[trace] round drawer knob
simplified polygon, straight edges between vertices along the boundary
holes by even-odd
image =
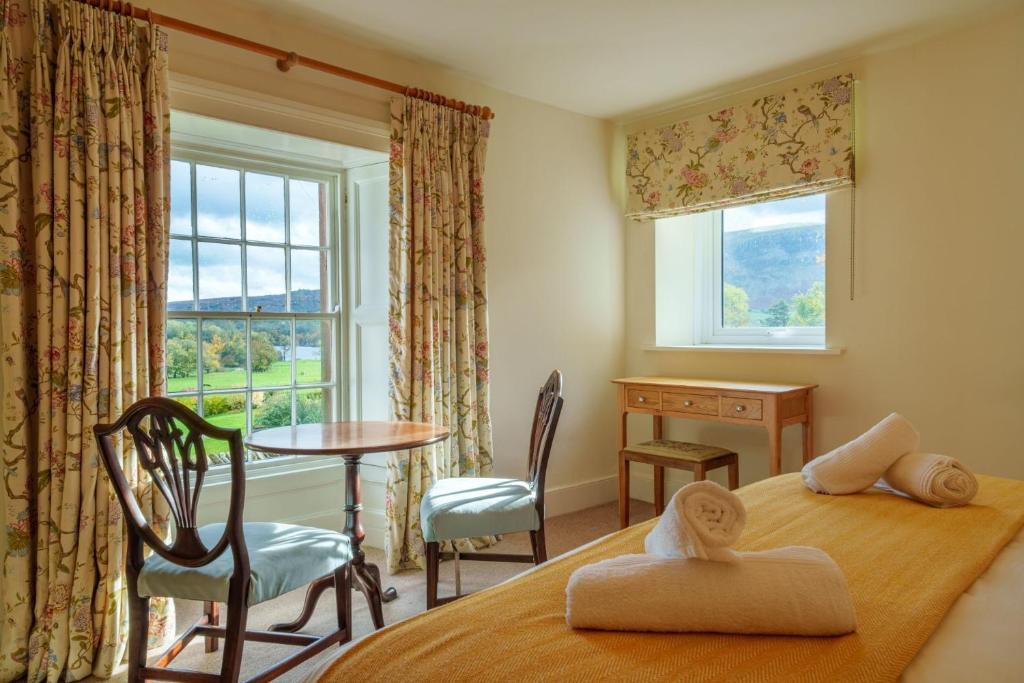
[[[639,396],[638,398],[638,402],[640,403],[644,403],[646,402],[646,398],[643,396]]]
[[[746,406],[737,404],[735,407],[735,411],[738,413],[742,413],[746,410]]]
[[[683,403],[684,407],[692,407],[693,405],[693,401],[691,400],[685,400]]]

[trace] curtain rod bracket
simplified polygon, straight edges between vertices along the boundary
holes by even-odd
[[[295,52],[289,52],[286,58],[276,60],[276,63],[279,70],[283,72],[288,72],[293,67],[299,63],[299,55]]]

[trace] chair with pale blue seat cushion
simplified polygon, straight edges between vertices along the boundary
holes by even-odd
[[[438,598],[438,577],[440,560],[456,558],[455,552],[441,552],[441,542],[519,532],[529,532],[533,552],[529,555],[504,554],[484,552],[458,553],[457,558],[478,561],[507,561],[541,563],[547,558],[544,530],[544,484],[548,460],[563,403],[561,373],[555,369],[541,389],[537,399],[528,452],[528,480],[473,477],[440,479],[431,487],[421,500],[420,514],[422,534],[425,542],[427,566],[427,609],[455,599],[460,596]]]
[[[317,528],[275,523],[243,523],[243,533],[249,558],[250,578],[247,605],[252,606],[307,585],[313,581],[332,572],[351,558],[350,540],[344,534]],[[230,580],[234,572],[234,562],[230,553],[225,552],[208,564],[195,568],[181,565],[156,555],[146,560],[139,574],[138,591],[141,596],[164,597],[200,601],[228,602]],[[208,547],[213,547],[225,532],[225,523],[215,523],[198,528],[200,540]]]
[[[114,423],[94,426],[102,461],[128,522],[128,554],[126,572],[129,611],[128,680],[134,683],[148,679],[188,681],[238,681],[245,640],[304,646],[299,651],[263,670],[251,680],[268,681],[332,645],[351,640],[351,545],[347,535],[321,529],[274,523],[243,523],[245,468],[241,431],[213,426],[177,401],[165,398],[148,398],[135,403]],[[254,631],[246,629],[248,608],[320,579],[329,579],[335,586],[338,629],[324,636],[278,630]],[[147,664],[150,596],[204,601],[205,615],[182,635],[153,666]],[[226,441],[229,445],[231,488],[226,522],[197,527],[198,498],[210,463],[205,439]],[[150,526],[125,472],[126,442],[133,445],[139,467],[147,473],[154,489],[166,500],[174,533],[169,543]],[[225,639],[220,675],[166,667],[195,636],[205,637],[207,652],[217,650],[217,638]],[[227,625],[219,626],[219,605],[227,603]],[[143,554],[146,546],[153,551],[147,559]]]

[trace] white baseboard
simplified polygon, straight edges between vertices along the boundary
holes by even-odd
[[[617,499],[617,476],[610,476],[587,480],[582,482],[546,488],[545,497],[545,516],[549,518],[597,506]]]

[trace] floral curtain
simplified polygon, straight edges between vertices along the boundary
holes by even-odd
[[[0,331],[2,415],[0,476],[4,486],[3,621],[0,625],[0,680],[79,680],[91,674],[108,678],[124,656],[128,621],[123,572],[127,541],[120,509],[100,466],[92,426],[112,420],[136,399],[162,393],[169,163],[166,39],[154,26],[139,30],[133,20],[67,0],[2,0],[0,54]],[[173,618],[166,603],[154,604],[154,639],[173,631]],[[140,476],[136,483],[156,527],[166,526],[165,515]],[[127,469],[141,473],[126,448]]]
[[[390,166],[390,272],[389,338],[391,371],[391,401],[395,420],[433,423],[449,427],[453,437],[440,445],[392,454],[389,459],[386,498],[388,529],[386,545],[389,571],[424,567],[419,511],[422,496],[436,478],[485,475],[490,472],[492,443],[489,409],[488,343],[484,237],[483,179],[489,123],[478,116],[410,97],[392,101]],[[460,540],[462,550],[483,546],[494,539]]]
[[[775,95],[758,98],[751,105],[732,107],[665,126],[644,130],[627,136],[627,217],[643,220],[705,211],[731,205],[816,193],[852,184],[854,167],[854,141],[853,76],[847,73]]]

